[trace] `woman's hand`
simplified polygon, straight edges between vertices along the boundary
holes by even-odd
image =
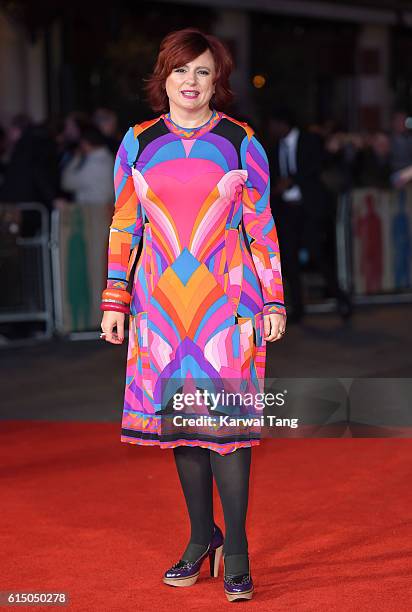
[[[286,316],[282,314],[278,313],[271,313],[264,316],[264,324],[265,340],[270,342],[278,340],[282,338],[284,334],[280,332],[285,332],[286,326]]]
[[[101,328],[103,333],[101,337],[108,342],[115,344],[121,344],[124,339],[124,328],[125,314],[113,311],[105,311],[102,319]],[[113,331],[116,326],[116,332]]]
[[[393,175],[393,182],[396,189],[401,189],[407,185],[412,179],[412,166],[409,166],[397,172]]]

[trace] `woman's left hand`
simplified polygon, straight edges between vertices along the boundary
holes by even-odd
[[[264,316],[264,324],[265,340],[270,342],[274,341],[279,340],[283,337],[286,327],[286,321],[287,317],[285,315],[278,313],[271,313]]]

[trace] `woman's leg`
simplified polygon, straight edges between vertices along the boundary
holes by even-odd
[[[225,455],[221,455],[212,450],[210,456],[212,469],[217,485],[223,508],[225,521],[225,538],[223,552],[224,553],[226,574],[238,575],[248,572],[248,544],[245,527],[248,503],[251,456],[251,447],[245,447]]]
[[[183,559],[193,562],[204,552],[212,537],[214,524],[213,513],[213,476],[210,461],[210,453],[209,449],[198,447],[178,446],[173,449],[176,466],[185,498],[191,525],[191,535],[190,540],[182,556]]]

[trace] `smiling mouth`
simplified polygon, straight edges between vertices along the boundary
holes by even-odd
[[[190,90],[182,90],[181,93],[184,97],[189,98],[195,98],[199,96],[199,92],[198,91]]]

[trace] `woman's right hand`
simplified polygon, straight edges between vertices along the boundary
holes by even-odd
[[[121,344],[124,339],[124,328],[125,314],[114,311],[104,311],[101,326],[102,332],[106,335],[102,338],[106,341],[115,344]],[[114,328],[116,328],[116,332],[114,332]]]

